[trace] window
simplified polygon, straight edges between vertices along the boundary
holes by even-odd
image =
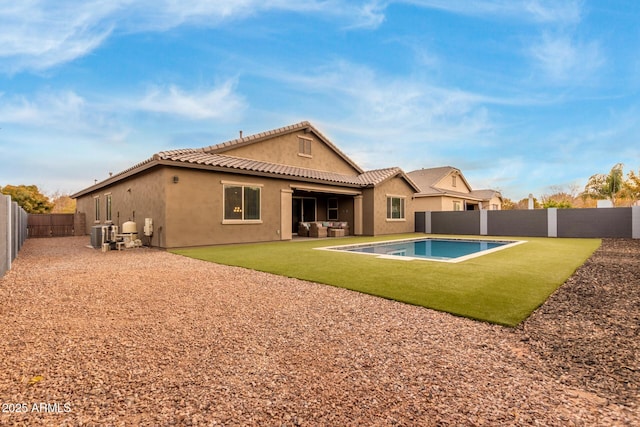
[[[261,188],[257,187],[237,185],[224,185],[224,220],[251,221],[256,221],[261,219],[260,213],[261,203]]]
[[[492,210],[499,210],[499,205],[497,204],[492,204],[491,207],[492,205]]]
[[[95,222],[100,222],[100,200],[99,196],[94,198],[95,208]]]
[[[457,177],[456,175],[452,175],[452,186],[455,187],[457,186]]]
[[[401,219],[401,220],[405,219],[405,202],[404,198],[400,197],[395,197],[387,197],[387,219],[392,220]]]
[[[312,153],[311,152],[311,146],[312,140],[310,139],[300,137],[298,138],[299,146],[299,152],[298,154],[302,156],[311,157]]]
[[[106,197],[106,221],[112,221],[112,196],[111,194],[107,194]]]
[[[328,214],[327,219],[330,221],[337,221],[338,219],[338,199],[336,198],[329,198],[328,201]]]
[[[453,210],[456,211],[461,211],[461,202],[459,201],[453,201]]]

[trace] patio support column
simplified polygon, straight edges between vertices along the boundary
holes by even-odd
[[[292,198],[293,190],[289,189],[282,189],[281,192],[280,220],[280,228],[278,231],[280,235],[281,240],[292,240]]]
[[[354,235],[363,235],[363,195],[358,195],[354,197]]]
[[[634,206],[630,209],[632,209],[632,238],[635,239],[640,239],[640,206]]]

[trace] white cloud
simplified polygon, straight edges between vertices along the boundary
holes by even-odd
[[[26,125],[34,127],[58,127],[62,126],[66,127],[73,126],[85,113],[86,100],[72,91],[63,91],[59,92],[45,92],[38,95],[31,99],[24,96],[18,95],[9,98],[0,94],[0,116],[3,122],[11,124]]]
[[[246,107],[244,99],[234,92],[236,81],[230,80],[210,90],[202,90],[189,93],[174,85],[166,87],[153,87],[136,106],[139,110],[182,117],[194,120],[230,118],[241,114]]]
[[[49,2],[33,0],[27,0],[20,2],[14,2],[11,7],[5,8],[0,13],[0,55],[3,59],[0,63],[0,71],[12,73],[25,69],[42,70],[83,56],[92,51],[101,44],[111,33],[113,26],[106,18],[116,9],[118,3],[95,1],[77,2],[63,1]]]
[[[304,73],[294,74],[290,71],[272,72],[269,78],[291,86],[293,90],[300,91],[301,99],[313,98],[316,102],[310,103],[291,101],[298,114],[316,123],[329,133],[335,135],[336,141],[346,141],[349,148],[349,155],[365,169],[398,165],[408,168],[424,167],[426,159],[432,160],[444,149],[459,149],[462,141],[473,141],[478,145],[483,143],[494,130],[495,126],[488,105],[492,100],[476,94],[457,89],[437,86],[412,75],[394,77],[382,74],[368,67],[342,61],[315,68],[316,74]],[[332,105],[330,113],[316,111],[316,105]]]
[[[225,21],[243,19],[269,10],[312,14],[337,20],[338,24],[349,28],[376,27],[384,20],[383,7],[375,1],[356,3],[339,0],[314,0],[308,1],[286,0],[245,0],[223,1],[191,0],[127,0],[115,1],[89,0],[81,2],[74,0],[22,0],[3,7],[0,11],[0,72],[12,74],[26,70],[41,71],[69,62],[89,54],[103,44],[112,34],[168,30],[183,25],[215,26]]]
[[[471,1],[465,0],[401,0],[397,2],[411,4],[421,7],[437,9],[458,14],[502,19],[507,18],[540,23],[551,23],[572,24],[578,22],[581,18],[581,9],[582,1],[574,0],[559,1],[555,0],[475,0]]]
[[[589,79],[605,62],[599,44],[595,42],[582,43],[567,35],[554,35],[546,31],[537,42],[532,45],[529,52],[536,67],[544,73],[553,83],[564,83],[568,82],[579,83]]]

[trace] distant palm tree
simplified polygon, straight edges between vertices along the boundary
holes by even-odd
[[[583,193],[583,197],[590,197],[596,199],[606,199],[610,200],[615,207],[616,197],[625,197],[622,191],[625,187],[625,181],[623,173],[623,169],[624,165],[621,163],[617,163],[608,174],[595,174],[590,177],[586,185]]]

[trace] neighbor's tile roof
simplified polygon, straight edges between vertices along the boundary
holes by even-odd
[[[459,169],[457,169],[450,166],[444,166],[446,167],[441,167],[415,170],[406,174],[420,187],[420,194],[444,194],[444,191],[434,187],[437,183],[450,173]]]
[[[497,194],[498,197],[502,197],[498,191],[489,189],[477,190],[473,190],[469,193],[458,192],[451,190],[443,190],[435,185],[452,172],[457,171],[466,183],[466,180],[459,169],[449,166],[415,170],[407,173],[408,177],[412,179],[418,186],[420,190],[417,196],[428,196],[451,195],[468,199],[485,200],[489,200]]]
[[[494,197],[497,197],[502,198],[502,196],[500,192],[496,190],[488,189],[484,189],[480,190],[475,190],[471,192],[472,195],[483,199],[484,200],[489,200]]]

